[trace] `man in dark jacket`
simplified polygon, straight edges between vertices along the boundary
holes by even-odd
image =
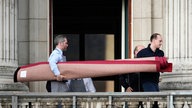
[[[140,78],[138,77],[140,77],[139,73],[128,73],[130,74],[126,74],[120,75],[120,82],[123,87],[124,87],[126,92],[137,92],[141,91],[140,82]],[[145,48],[143,45],[137,45],[134,50],[134,58],[138,57],[137,56],[137,53],[141,50]]]
[[[138,52],[137,56],[138,58],[145,57],[156,57],[154,56],[163,57],[164,55],[164,53],[161,49],[160,51],[160,47],[161,47],[163,42],[162,37],[159,33],[155,33],[151,35],[150,40],[151,43],[149,44],[147,48],[144,49],[139,52]],[[142,72],[141,74],[140,72],[140,77],[142,88],[144,92],[158,92],[159,90],[159,81],[160,73],[158,72],[153,73],[147,72]],[[158,103],[159,102],[155,101],[152,108],[160,108],[158,107]]]
[[[156,57],[154,56],[162,57],[164,56],[164,52],[161,50],[160,49],[161,46],[163,41],[161,35],[157,33],[153,33],[150,39],[150,43],[147,48],[144,49],[139,52],[138,52],[137,56],[138,58],[145,57]],[[152,73],[148,72],[144,72],[140,73],[140,76],[142,87],[145,93],[146,92],[158,92],[159,90],[159,86],[158,86],[160,74],[159,72]]]

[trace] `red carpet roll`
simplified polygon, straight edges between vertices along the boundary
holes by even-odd
[[[58,63],[58,67],[60,71],[61,74],[65,76],[65,79],[83,78],[92,77],[97,77],[108,76],[124,74],[128,73],[147,72],[171,72],[172,70],[172,63],[168,63],[166,58],[164,57],[149,57],[145,58],[128,59],[124,60],[107,60],[87,61],[74,61],[62,62]],[[24,66],[18,67],[14,74],[14,82],[22,82],[37,81],[56,80],[56,78],[50,68],[48,62],[38,62],[40,63],[36,63]]]

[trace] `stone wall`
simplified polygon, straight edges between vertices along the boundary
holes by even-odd
[[[132,34],[133,40],[133,47],[134,47],[139,44],[146,46],[148,45],[150,41],[149,42],[151,34],[155,33],[155,32],[159,33],[163,35],[164,34],[163,27],[163,0],[144,0],[146,1],[140,0],[133,0],[133,6],[132,10],[133,14],[132,13],[133,17],[133,36]]]
[[[19,62],[19,66],[42,61],[47,61],[49,53],[48,49],[49,33],[48,27],[49,25],[49,1],[47,0],[18,0],[18,46]],[[31,82],[27,84],[32,92],[36,92],[45,91],[45,82],[41,81],[43,82]]]

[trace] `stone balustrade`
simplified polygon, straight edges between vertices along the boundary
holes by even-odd
[[[1,92],[0,95],[0,108],[57,108],[58,105],[60,105],[64,108],[138,108],[139,105],[141,105],[145,108],[151,108],[155,105],[156,107],[163,108],[191,108],[192,104],[192,92],[140,92],[136,93],[136,92],[132,93],[118,92],[109,92],[87,93],[56,93],[40,93],[24,92],[20,93],[8,92]]]

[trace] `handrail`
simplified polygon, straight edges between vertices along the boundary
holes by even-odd
[[[53,92],[49,93],[45,92],[0,92],[0,96],[12,96],[14,95],[23,97],[28,96],[32,97],[35,96],[46,97],[50,96],[52,97],[57,96],[61,97],[59,96],[118,96],[116,97],[121,96],[166,96],[170,94],[173,95],[175,94],[172,92],[98,92],[94,93],[88,92],[61,92],[63,93],[59,92]],[[188,93],[186,92],[186,94],[190,94]],[[183,94],[185,94],[184,92]],[[192,96],[192,93],[191,94]]]

